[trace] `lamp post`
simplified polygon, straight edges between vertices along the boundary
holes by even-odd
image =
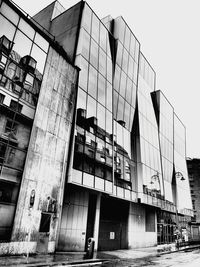
[[[177,247],[179,250],[179,237],[178,235],[182,233],[181,232],[179,229],[179,225],[178,212],[178,195],[177,184],[177,180],[176,182],[176,194],[175,198],[176,214],[176,220],[177,234]],[[175,179],[180,179],[180,181],[184,181],[185,179],[182,173],[180,172],[175,172]]]

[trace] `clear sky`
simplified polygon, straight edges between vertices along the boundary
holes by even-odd
[[[200,0],[124,0],[120,1],[114,0],[88,0],[87,2],[100,18],[102,18],[109,14],[113,17],[122,15],[140,42],[142,51],[156,72],[157,78],[157,89],[161,89],[168,99],[175,108],[175,111],[186,127],[187,135],[187,156],[192,158],[196,157],[200,158],[200,59],[200,17],[199,13],[200,7]],[[23,0],[13,0],[30,15],[33,15],[53,1],[51,0],[35,0],[31,1]],[[78,2],[75,0],[60,0],[60,2],[66,9]]]

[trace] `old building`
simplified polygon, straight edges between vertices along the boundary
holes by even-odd
[[[30,252],[51,252],[55,250],[68,251],[84,251],[88,237],[94,237],[96,250],[104,250],[142,247],[174,242],[174,234],[175,226],[186,231],[191,217],[193,215],[185,155],[185,127],[175,113],[173,108],[164,95],[155,85],[156,77],[155,72],[143,54],[138,40],[122,17],[113,18],[109,16],[101,20],[86,2],[82,1],[65,11],[57,0],[42,10],[32,18],[28,18],[11,1],[1,0],[0,12],[1,27],[0,31],[1,43],[1,115],[0,119],[1,143],[0,162],[1,166],[0,189],[0,219],[4,214],[4,219],[0,221],[0,245],[1,253],[21,253],[27,250],[27,240]]]
[[[48,246],[49,252],[54,250],[56,235],[58,224],[56,218],[61,212],[60,208],[64,183],[64,173],[68,151],[76,92],[78,69],[74,67],[66,53],[55,42],[53,36],[43,30],[9,1],[0,1],[0,100],[0,209],[0,253],[21,253],[27,250],[27,245],[30,251],[40,250],[40,240],[46,238],[42,236],[43,231],[50,231]],[[37,234],[41,232],[41,236]]]
[[[191,196],[192,200],[192,206],[194,211],[194,215],[191,219],[191,230],[193,239],[195,239],[199,240],[200,238],[200,189],[200,159],[198,158],[187,158],[187,164],[189,179]]]

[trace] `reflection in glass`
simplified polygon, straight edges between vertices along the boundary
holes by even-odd
[[[90,65],[89,68],[89,72],[88,87],[88,93],[96,99],[97,97],[97,70]]]
[[[30,53],[31,48],[32,44],[31,40],[26,37],[22,32],[18,30],[16,34],[14,39],[14,43],[13,50],[15,51],[22,57],[26,55],[29,55]]]
[[[6,17],[16,25],[18,24],[19,18],[18,14],[12,9],[11,9],[4,1],[1,6],[1,10],[0,10],[2,14]]]
[[[98,102],[97,109],[97,118],[98,126],[102,128],[103,129],[105,129],[105,107],[104,107],[100,104]]]
[[[35,38],[34,41],[36,44],[46,52],[48,52],[49,44],[41,35],[36,32]]]
[[[87,105],[87,118],[94,117],[92,116],[96,117],[96,102],[92,97],[88,96]]]
[[[42,73],[43,73],[44,68],[46,60],[46,55],[37,45],[33,44],[32,51],[31,50],[31,55],[37,62],[37,68],[41,74]]]
[[[1,38],[4,34],[10,41],[12,41],[15,33],[16,29],[8,20],[1,15],[0,16],[0,26],[1,24],[0,31],[0,36]]]
[[[21,31],[25,34],[31,39],[33,39],[35,34],[35,32],[33,28],[26,22],[21,18],[20,17],[20,21],[18,26]]]

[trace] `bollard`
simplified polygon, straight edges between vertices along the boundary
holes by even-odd
[[[88,237],[86,249],[86,253],[84,257],[86,259],[92,259],[94,254],[94,250],[95,242],[94,238],[90,237],[89,239]]]

